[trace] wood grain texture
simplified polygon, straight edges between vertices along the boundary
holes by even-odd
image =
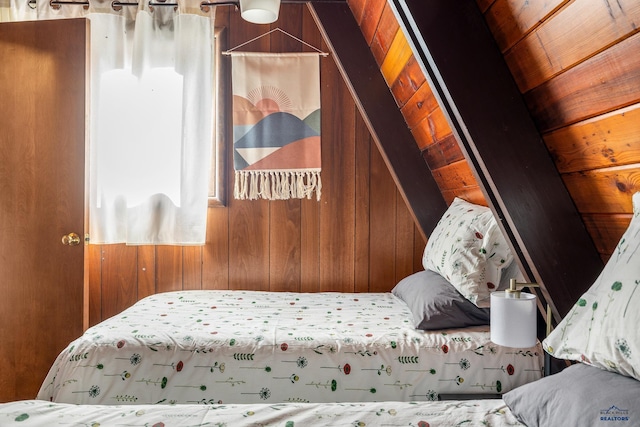
[[[395,36],[387,53],[382,64],[380,66],[380,70],[386,81],[388,86],[393,86],[393,85],[412,55],[411,49],[403,33],[398,31]]]
[[[636,34],[628,38],[527,93],[524,98],[541,132],[545,133],[551,130],[624,107],[640,101],[640,55],[629,54],[640,50],[640,34]]]
[[[362,117],[359,113],[356,117],[355,150],[355,166],[356,176],[370,176],[371,180],[355,179],[355,217],[358,219],[355,224],[355,251],[354,288],[356,292],[367,292],[371,281],[369,268],[371,256],[369,248],[376,243],[371,232],[371,223],[372,219],[369,214],[370,210],[377,208],[372,203],[372,190],[381,179],[379,175],[375,181],[371,170],[372,157],[376,154],[377,149],[367,128]]]
[[[385,1],[385,6],[384,8],[372,40],[370,46],[377,63],[382,64],[399,30],[399,26],[391,8]]]
[[[409,100],[401,109],[401,111],[409,128],[412,129],[419,125],[420,122],[426,118],[437,109],[439,108],[438,103],[433,92],[428,84],[423,84],[418,88],[413,90],[413,94]],[[420,70],[420,75],[422,75],[424,80],[424,76]],[[415,63],[415,57],[412,63]]]
[[[355,207],[353,203],[355,192],[355,177],[353,173],[355,166],[355,126],[356,106],[345,86],[341,75],[335,64],[329,63],[322,71],[328,82],[337,89],[334,93],[327,91],[322,92],[322,103],[326,105],[333,102],[342,105],[342,110],[330,109],[328,120],[323,121],[323,129],[332,127],[332,139],[323,145],[323,169],[332,179],[323,179],[323,190],[322,209],[320,213],[320,266],[332,265],[332,269],[320,268],[320,291],[345,291],[349,292],[353,290],[355,257],[355,236],[353,232],[355,225]]]
[[[441,140],[427,147],[423,151],[423,157],[429,166],[431,170],[439,169],[449,164],[464,160],[464,155],[452,133]]]
[[[520,89],[524,93],[550,79],[551,77],[566,71],[596,54],[636,33],[640,24],[640,3],[635,0],[622,0],[614,2],[590,2],[578,1],[570,2],[554,14],[553,19],[549,19],[517,44],[506,54],[505,58]]]
[[[631,198],[634,193],[640,190],[640,164],[606,168],[561,175],[576,205],[581,213],[610,213],[614,214],[623,213],[629,213],[633,211]]]
[[[590,233],[594,237],[598,250],[603,258],[608,257],[614,252],[621,237],[628,227],[633,214],[585,214],[583,217],[585,224]]]
[[[425,135],[417,141],[419,148],[423,148],[443,139],[452,134],[452,131],[448,121],[441,108],[437,107],[427,114],[424,117],[419,123],[412,128],[412,133],[415,135]]]
[[[432,173],[438,184],[442,192],[447,191],[454,191],[471,187],[477,187],[478,185],[471,169],[465,160],[449,164],[440,168],[432,170]]]
[[[85,245],[62,246],[61,237],[71,232],[84,236],[85,215],[84,182],[86,111],[85,107],[88,22],[84,19],[0,23],[0,249],[0,402],[34,398],[56,355],[83,331],[85,301],[94,302],[85,298]]]
[[[393,84],[390,88],[398,106],[402,109],[407,102],[425,83],[426,79],[418,63],[413,56],[411,56]]]
[[[628,107],[559,129],[544,136],[545,142],[555,160],[556,165],[560,173],[567,173],[636,163],[640,163],[640,103]]]
[[[482,5],[483,1],[479,0],[477,1],[483,12],[487,24],[492,32],[500,50],[504,52],[510,48],[537,27],[540,23],[545,21],[550,15],[569,0],[536,1],[520,0],[497,0],[492,3],[490,7],[486,8]]]
[[[366,4],[363,10],[362,17],[360,24],[361,29],[367,44],[371,45],[381,17],[387,2],[386,0],[366,0]]]
[[[137,250],[135,246],[115,245],[102,245],[101,286],[101,309],[100,318],[103,319],[113,316],[138,300],[137,285]]]

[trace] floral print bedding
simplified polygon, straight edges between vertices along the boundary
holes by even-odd
[[[412,315],[406,304],[390,293],[300,293],[245,291],[169,291],[149,296],[121,313],[89,329],[58,355],[36,398],[48,401],[83,404],[139,405],[144,404],[205,404],[311,402],[416,401],[437,400],[441,394],[500,394],[541,377],[543,356],[540,344],[528,349],[504,348],[491,343],[488,326],[426,332],[414,329]]]
[[[501,399],[487,400],[424,402],[392,402],[326,403],[242,404],[204,405],[116,405],[112,406],[98,405],[75,405],[35,401],[20,401],[0,405],[0,425],[10,427],[44,426],[48,427],[65,426],[89,426],[93,427],[122,426],[172,427],[225,426],[279,426],[284,427],[307,426],[348,426],[352,427],[383,426],[447,427],[456,426],[525,426],[519,423]]]

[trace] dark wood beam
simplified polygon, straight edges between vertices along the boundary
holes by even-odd
[[[478,176],[488,201],[501,222],[529,279],[541,283],[545,297],[553,302],[556,317],[566,314],[580,296],[591,284],[603,268],[603,263],[530,115],[499,50],[474,0],[390,0],[392,7],[442,107],[467,158]]]
[[[416,144],[414,139],[390,91],[351,11],[347,4],[320,2],[313,2],[309,7],[351,92],[362,115],[395,180],[397,185],[425,238],[430,234],[447,207],[436,183]]]

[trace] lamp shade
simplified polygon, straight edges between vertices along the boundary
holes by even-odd
[[[275,22],[279,17],[280,0],[240,0],[240,5],[241,15],[243,19],[249,22],[259,24],[267,24]]]
[[[536,296],[529,293],[521,292],[519,298],[511,296],[504,292],[492,292],[491,297],[490,322],[490,331],[491,341],[496,344],[509,347],[520,348],[525,348],[534,346],[537,340],[536,305]]]

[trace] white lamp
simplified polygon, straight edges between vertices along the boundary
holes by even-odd
[[[280,0],[239,0],[240,5],[241,15],[243,19],[249,22],[259,24],[267,24],[275,22],[278,18],[280,5]]]
[[[536,303],[536,295],[520,291],[525,287],[540,287],[536,284],[530,283],[517,283],[515,279],[511,279],[509,290],[491,293],[490,326],[491,341],[499,345],[516,348],[525,348],[534,346],[537,340]]]

